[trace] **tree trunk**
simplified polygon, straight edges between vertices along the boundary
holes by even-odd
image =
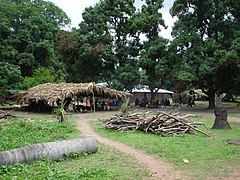
[[[236,106],[238,109],[240,106],[240,102],[238,102]]]
[[[153,101],[155,98],[156,94],[157,93],[153,91],[155,90],[151,90],[150,96],[151,95],[150,100],[149,104],[150,102],[150,107],[154,106],[153,105]]]
[[[222,102],[222,100],[220,96],[216,95],[216,107],[214,112],[215,116],[215,121],[213,126],[212,129],[231,129],[231,128],[227,120],[227,111],[224,107],[223,109]]]
[[[210,88],[208,92],[209,104],[208,109],[214,109],[215,107],[215,92],[213,88]]]
[[[35,161],[45,157],[50,159],[51,160],[57,160],[64,157],[69,155],[69,154],[74,152],[79,153],[92,152],[96,152],[98,149],[98,147],[95,139],[91,137],[87,137],[83,138],[80,138],[71,140],[67,140],[54,142],[43,143],[39,144],[35,144],[19,148],[8,151],[0,152],[0,166],[3,165],[10,165],[18,163],[27,163]]]

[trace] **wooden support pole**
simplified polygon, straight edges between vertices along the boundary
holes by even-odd
[[[93,91],[93,109],[95,114],[96,109],[95,104],[95,96]]]

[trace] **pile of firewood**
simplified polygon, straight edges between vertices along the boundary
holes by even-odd
[[[198,129],[197,126],[205,124],[199,123],[189,122],[186,118],[193,115],[188,115],[184,116],[180,115],[180,113],[171,114],[164,112],[159,112],[153,116],[149,116],[145,113],[125,114],[119,114],[109,119],[103,121],[104,124],[106,128],[111,129],[122,131],[127,130],[137,130],[145,132],[148,132],[164,136],[176,136],[185,133],[194,133],[199,132],[204,134],[208,136],[210,136],[210,135],[203,131]]]

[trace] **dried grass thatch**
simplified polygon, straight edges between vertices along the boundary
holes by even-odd
[[[38,102],[40,100],[44,101],[46,103],[50,106],[60,100],[67,98],[72,98],[75,96],[92,96],[94,93],[94,96],[103,98],[112,97],[124,98],[132,95],[130,94],[125,92],[119,91],[101,86],[95,85],[97,84],[90,82],[92,83],[62,83],[58,84],[48,83],[39,85],[29,89],[23,97],[22,96],[20,102],[23,103],[29,103],[29,101],[34,101]]]

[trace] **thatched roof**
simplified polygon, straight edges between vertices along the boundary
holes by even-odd
[[[59,84],[47,83],[45,84],[41,84],[29,89],[23,97],[21,97],[21,103],[29,103],[29,100],[39,102],[37,101],[42,100],[46,103],[51,106],[54,102],[67,98],[71,98],[75,96],[92,96],[94,93],[94,96],[99,97],[113,97],[124,98],[130,96],[131,96],[131,94],[120,91],[119,91],[101,86],[99,86],[94,83],[61,83]]]

